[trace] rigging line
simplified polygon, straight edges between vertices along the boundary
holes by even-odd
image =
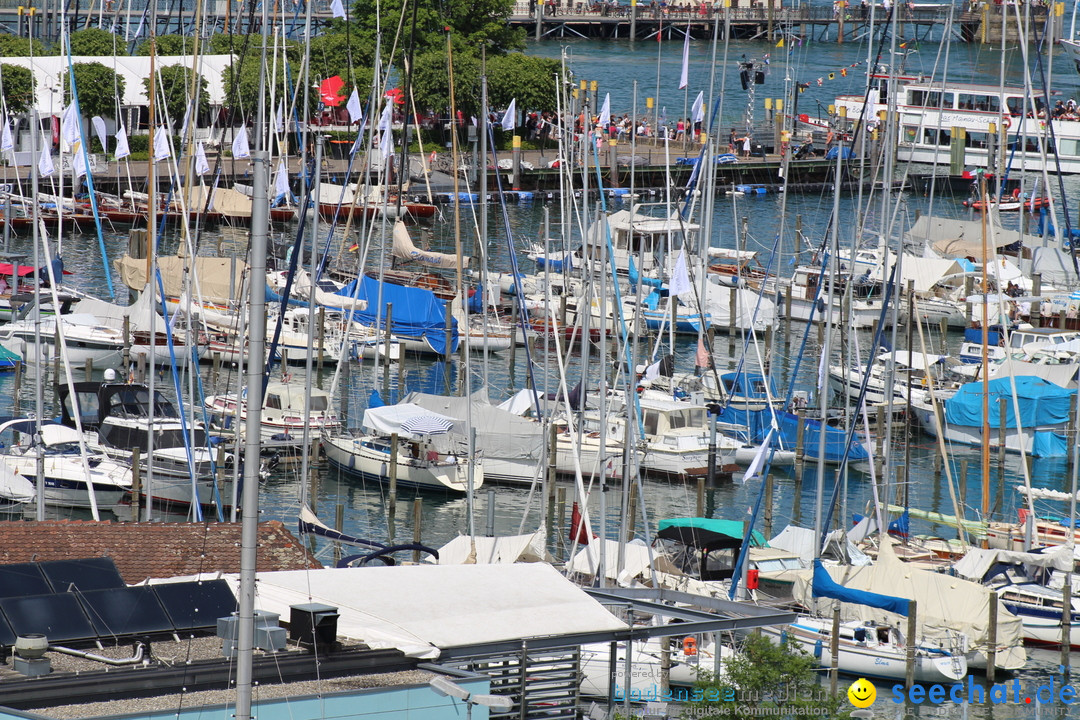
[[[825,274],[831,261],[830,255],[825,249],[825,245],[829,242],[827,234],[819,250],[822,254],[822,263],[817,282],[813,302],[811,306],[806,328],[800,346],[795,365],[791,373],[788,389],[785,393],[785,411],[790,411],[791,403],[799,370],[806,353],[806,347],[810,333],[821,298],[821,292],[824,285]],[[834,298],[830,297],[830,304]]]
[[[860,383],[859,395],[854,406],[856,414],[865,407],[865,401],[870,375],[870,369],[881,345],[887,312],[895,287],[895,282],[898,263],[894,263],[892,267],[883,298],[882,305],[868,357],[867,365]],[[825,540],[829,532],[828,528],[831,522],[842,484],[839,480],[844,474],[848,466],[851,448],[857,431],[857,423],[851,422],[846,433],[844,451],[838,468],[834,474],[834,487],[825,517],[821,524],[822,535],[817,540],[819,547],[824,547]],[[819,433],[826,433],[825,418],[822,418]]]
[[[85,171],[85,177],[95,223],[96,232],[104,266],[106,283],[109,291],[110,299],[116,299],[104,239],[100,213],[94,188],[93,174],[90,169],[90,162],[85,133],[83,127],[82,113],[79,109],[79,103],[70,45],[68,45],[67,52],[68,67],[72,102],[76,110],[78,131],[81,146],[80,150]],[[62,231],[62,226],[58,231]]]
[[[518,279],[520,275],[509,217],[505,202],[504,192],[500,173],[496,172],[495,176],[497,185],[496,191],[500,199],[500,204],[506,239],[511,265],[511,271],[515,279],[514,288],[514,296],[518,306],[518,319],[523,337],[528,337],[529,321],[529,316],[522,284]],[[526,342],[525,350],[527,365],[527,374],[532,391],[534,407],[539,418],[541,414],[541,409],[538,386],[535,380],[534,363],[531,350]],[[489,138],[492,156],[497,169],[498,159],[493,132],[492,123],[485,123]]]
[[[1058,180],[1060,199],[1065,228],[1065,237],[1069,239],[1071,248],[1072,231],[1067,199],[1064,184],[1063,175],[1060,171],[1061,164],[1054,126],[1051,115],[1047,78],[1042,58],[1042,46],[1046,39],[1049,24],[1052,20],[1052,13],[1047,13],[1047,17],[1042,34],[1037,41],[1036,52],[1036,67],[1041,79],[1043,100],[1048,117],[1047,126],[1052,144],[1055,161],[1058,170],[1055,174]],[[1069,254],[1073,264],[1074,271],[1080,276],[1080,261],[1077,257],[1075,250],[1070,249]],[[1021,123],[1017,122],[1018,132]]]

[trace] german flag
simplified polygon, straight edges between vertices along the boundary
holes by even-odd
[[[359,247],[358,243],[353,243],[353,244],[349,246],[348,251],[353,252],[354,252],[358,251]]]

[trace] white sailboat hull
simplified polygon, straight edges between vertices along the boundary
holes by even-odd
[[[346,437],[324,437],[322,441],[329,462],[350,474],[364,479],[389,484],[391,458],[388,441],[378,445],[378,438],[371,435],[358,438]],[[430,461],[425,458],[411,458],[403,451],[398,453],[397,460],[396,483],[398,487],[466,492],[470,481],[470,464],[466,458],[454,458]],[[484,479],[483,463],[478,460],[472,463],[472,490],[477,490],[483,485]]]

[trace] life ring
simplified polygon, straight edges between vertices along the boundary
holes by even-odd
[[[693,656],[697,654],[696,638],[692,636],[686,636],[683,641],[683,654],[687,656]]]
[[[1004,118],[1002,122],[1004,128],[1007,130],[1011,127],[1011,120],[1008,118]]]

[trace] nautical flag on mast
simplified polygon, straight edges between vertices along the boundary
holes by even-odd
[[[275,113],[275,124],[276,132],[281,133],[285,131],[285,102],[283,98],[279,104],[278,108]]]
[[[514,130],[516,126],[516,98],[514,98],[506,110],[500,122],[500,124],[503,130],[510,131]]]
[[[347,103],[347,109],[349,113],[351,123],[359,122],[363,116],[361,104],[357,89],[354,88]]]
[[[598,123],[601,126],[606,129],[609,124],[611,119],[610,108],[610,94],[607,93],[599,114]]]
[[[711,368],[713,363],[712,358],[704,344],[703,339],[699,337],[695,360],[696,367],[703,368]]]
[[[119,160],[129,156],[130,153],[126,131],[123,125],[120,125],[116,133],[116,141],[115,158]]]
[[[77,141],[72,147],[73,158],[72,161],[72,168],[74,177],[78,178],[86,175],[87,171],[85,159],[81,141]]]
[[[206,157],[204,147],[202,143],[197,143],[196,147],[195,162],[195,172],[199,175],[203,175],[209,172],[210,168]]]
[[[684,43],[682,59],[682,66],[680,79],[680,83],[677,89],[685,89],[688,85],[689,59],[689,45],[690,35],[688,27],[684,37]]]
[[[284,161],[279,159],[275,181],[275,192],[277,198],[288,197],[290,193],[288,173]]]
[[[14,144],[9,121],[6,116],[2,118],[3,126],[1,131],[0,129],[0,151],[13,150]]]
[[[685,250],[684,248],[680,253],[675,265],[669,287],[669,296],[676,296],[693,290],[688,271]]]
[[[61,135],[70,147],[78,141],[80,136],[79,121],[79,116],[74,103],[71,103],[63,112],[61,124]]]
[[[343,19],[346,18],[346,12],[342,0],[332,0],[331,5],[332,16],[335,18],[339,18]]]
[[[701,123],[704,119],[704,112],[703,101],[704,103],[703,91],[700,91],[695,100],[692,106],[692,123]]]
[[[242,126],[234,138],[232,145],[232,153],[234,158],[239,159],[245,159],[250,157],[250,151],[246,126]]]
[[[171,152],[168,135],[165,127],[160,127],[155,131],[154,148],[154,154],[153,158],[155,162],[167,159],[171,156]]]
[[[99,116],[94,116],[91,121],[102,147],[102,152],[107,154],[107,135],[105,121]]]
[[[42,177],[47,177],[53,174],[55,170],[51,155],[51,146],[43,134],[43,143],[38,165],[39,173]]]

